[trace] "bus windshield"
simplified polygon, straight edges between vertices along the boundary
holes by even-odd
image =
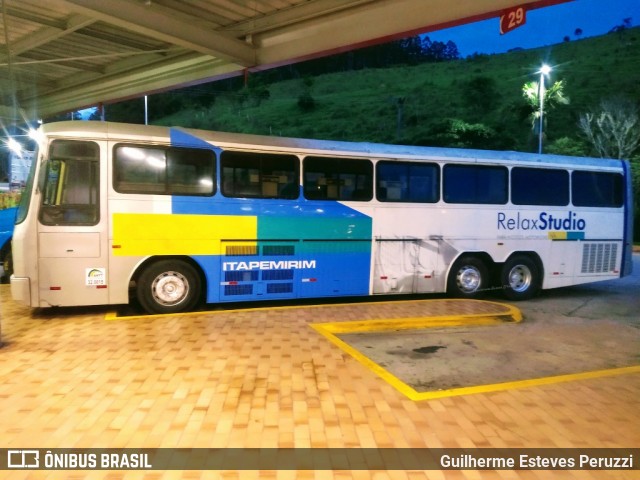
[[[34,153],[26,182],[24,191],[22,193],[16,216],[15,224],[20,224],[26,219],[31,201],[33,187],[37,160],[38,156],[38,149]]]

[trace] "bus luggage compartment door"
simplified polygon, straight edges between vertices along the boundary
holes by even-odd
[[[438,247],[437,243],[415,238],[397,239],[386,239],[378,238],[375,242],[373,289],[373,294],[418,293],[434,292],[436,288],[435,275],[437,260]]]
[[[371,239],[308,239],[302,241],[303,257],[307,260],[301,272],[300,297],[309,297],[355,296],[368,294],[371,252]]]
[[[40,256],[39,261],[39,297],[41,306],[90,305],[108,304],[106,256],[101,244],[101,232],[39,232],[39,239]]]

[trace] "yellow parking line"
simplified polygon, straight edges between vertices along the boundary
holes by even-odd
[[[356,306],[395,304],[410,303],[422,303],[438,301],[440,300],[416,299],[391,299],[393,300],[383,301],[377,300],[339,303],[287,305],[271,305],[263,307],[237,308],[229,309],[211,310],[177,313],[155,314],[140,314],[119,316],[117,312],[109,312],[105,314],[105,319],[110,321],[119,320],[130,320],[180,316],[194,316],[207,315],[226,314],[236,310],[244,312],[275,310],[282,310],[306,308],[330,308]],[[519,310],[505,304],[483,300],[461,299],[456,299],[455,303],[480,304],[492,304],[507,310],[505,313],[494,313],[494,315],[503,315],[507,316],[520,315]],[[465,317],[482,316],[488,316],[489,314],[469,314]]]
[[[635,373],[640,373],[640,365],[634,366],[583,372],[544,377],[514,381],[444,390],[429,392],[417,392],[411,386],[405,385],[410,391],[402,392],[413,400],[423,400],[478,393],[482,393],[538,386],[573,381],[594,379],[603,377]]]
[[[594,379],[606,376],[640,373],[640,366],[634,366],[575,373],[521,380],[425,392],[419,392],[365,355],[339,338],[337,334],[360,333],[461,326],[484,326],[501,324],[507,322],[520,322],[522,318],[521,312],[516,308],[508,305],[500,304],[506,309],[504,314],[465,314],[454,316],[441,316],[363,321],[338,322],[311,324],[312,328],[381,378],[401,393],[410,399],[416,401],[471,394],[506,390],[544,385],[570,381]]]

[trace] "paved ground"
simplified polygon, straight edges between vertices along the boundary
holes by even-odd
[[[640,254],[634,256],[634,275],[622,279],[547,291],[535,299],[514,304],[523,312],[524,322],[494,326],[450,327],[397,332],[361,333],[339,335],[341,339],[418,391],[431,391],[544,377],[631,366],[640,364]]]
[[[431,448],[570,448],[580,452],[587,448],[630,448],[640,445],[640,372],[413,401],[311,328],[318,323],[367,322],[445,315],[458,316],[469,314],[468,302],[429,300],[290,306],[286,308],[242,308],[182,315],[109,318],[110,307],[32,310],[11,301],[8,285],[0,285],[3,345],[0,349],[0,410],[3,415],[1,446],[11,448],[165,448]],[[2,471],[2,480],[236,480],[273,479],[436,480],[638,480],[638,471],[566,471],[510,470],[498,471],[382,470],[377,466],[368,470],[286,470],[160,471]],[[519,304],[526,316],[522,326],[534,332],[553,331],[553,327],[611,321],[615,331],[624,326],[638,330],[638,279],[551,292],[533,301]],[[576,327],[566,340],[577,340]],[[418,349],[438,345],[419,342]]]

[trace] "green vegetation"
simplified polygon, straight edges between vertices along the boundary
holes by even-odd
[[[20,201],[21,192],[12,191],[10,192],[0,192],[0,210],[2,210],[18,206]]]
[[[552,110],[559,105],[569,105],[570,99],[564,95],[564,80],[559,80],[549,85],[542,85],[544,90],[543,99],[544,97],[543,106],[547,113],[543,117],[543,133],[546,132],[547,118]],[[523,95],[531,110],[530,119],[533,131],[539,133],[541,113],[540,94],[541,87],[540,82],[527,82],[523,87]]]
[[[542,62],[553,66],[548,86],[561,81],[562,94],[571,100],[545,113],[544,151],[558,154],[598,156],[603,150],[593,144],[578,123],[590,111],[593,118],[600,118],[603,102],[622,101],[637,107],[640,103],[640,28],[620,27],[609,35],[563,43],[544,48],[516,51],[499,55],[479,55],[459,60],[456,46],[414,38],[391,44],[383,49],[371,49],[249,75],[247,86],[239,78],[149,97],[151,123],[215,130],[294,137],[524,151],[537,151],[537,134],[531,127],[536,107],[523,96],[523,86],[537,79]],[[107,120],[142,122],[142,100],[108,107]],[[633,161],[636,192],[640,190],[640,150],[637,143],[633,150],[624,154]],[[636,238],[640,237],[640,222],[636,221]],[[636,194],[636,217],[640,215]]]
[[[365,68],[276,81],[284,75],[273,71],[250,74],[246,88],[239,78],[234,84],[217,82],[149,97],[151,123],[217,130],[284,136],[429,145],[443,145],[536,151],[536,138],[530,123],[531,107],[522,96],[523,84],[537,80],[537,71],[543,62],[553,65],[550,82],[562,81],[564,95],[572,100],[569,105],[560,105],[548,114],[545,135],[545,147],[558,152],[568,145],[571,151],[591,153],[578,126],[580,115],[596,109],[601,102],[611,97],[623,97],[636,104],[640,103],[640,28],[632,28],[606,36],[564,43],[543,48],[490,56],[480,55],[464,59],[380,68]],[[304,64],[284,67],[288,78],[304,71]],[[107,119],[120,120],[117,105],[107,108]],[[136,106],[141,116],[142,104]]]

